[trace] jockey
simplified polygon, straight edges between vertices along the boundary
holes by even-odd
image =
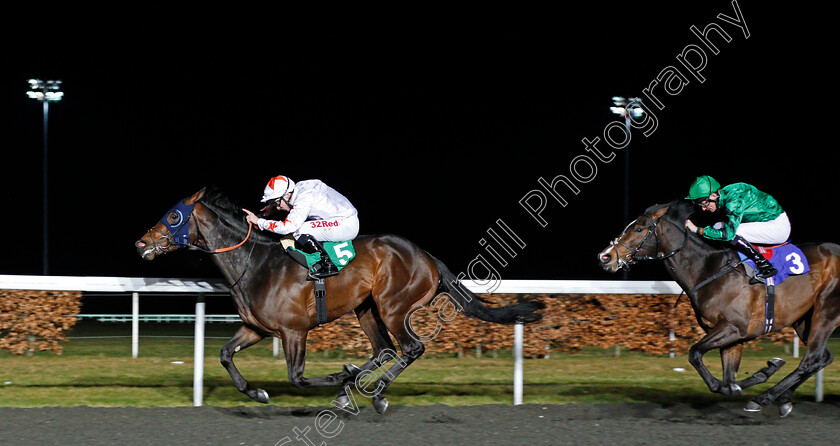
[[[286,218],[280,221],[257,217],[253,212],[243,209],[247,215],[247,221],[255,225],[261,230],[267,230],[281,235],[292,234],[303,251],[307,253],[321,253],[321,261],[314,265],[312,275],[317,279],[337,274],[338,270],[324,250],[321,241],[345,241],[354,239],[358,235],[359,227],[357,211],[348,199],[335,190],[319,180],[306,180],[296,183],[286,176],[276,176],[270,179],[264,190],[262,203],[270,203],[262,209],[262,215],[267,216],[276,210],[288,211]]]
[[[736,183],[723,187],[711,176],[700,176],[691,185],[687,199],[691,200],[705,212],[715,212],[720,209],[725,212],[726,220],[713,226],[699,228],[690,220],[685,221],[685,226],[690,230],[708,239],[728,241],[739,251],[755,262],[757,270],[756,277],[763,279],[773,277],[778,271],[754,248],[753,243],[776,245],[786,242],[790,236],[791,228],[787,215],[773,197],[746,183]]]

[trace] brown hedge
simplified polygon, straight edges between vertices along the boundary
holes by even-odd
[[[576,352],[585,347],[609,348],[618,346],[624,349],[655,354],[682,353],[703,336],[685,296],[678,304],[676,295],[624,295],[578,294],[572,295],[500,294],[481,296],[495,305],[507,305],[522,297],[540,300],[546,304],[542,321],[525,326],[524,354],[530,358],[557,352]],[[77,322],[75,316],[81,308],[81,292],[0,290],[0,348],[18,354],[47,350],[61,353],[67,331]],[[427,310],[415,313],[410,322],[419,334],[432,334],[439,325],[440,330],[434,338],[425,342],[427,352],[461,354],[480,351],[511,350],[513,342],[513,327],[488,323],[458,314],[440,314],[430,305]],[[353,314],[349,314],[310,333],[308,348],[312,351],[330,351],[341,349],[345,354],[365,356],[370,354],[370,345]],[[788,342],[794,337],[790,328],[767,336],[776,343]],[[445,313],[454,307],[438,305]],[[670,330],[674,331],[674,340],[669,339]]]
[[[677,295],[627,295],[577,294],[571,295],[501,294],[480,296],[496,305],[509,304],[522,297],[540,300],[546,304],[542,321],[525,326],[524,354],[529,357],[537,357],[556,352],[576,352],[585,347],[611,348],[618,346],[627,350],[655,354],[684,353],[704,335],[685,296],[677,303]],[[480,321],[460,314],[450,321],[443,321],[435,311],[418,311],[412,318],[412,325],[419,334],[434,334],[436,325],[440,323],[440,332],[433,339],[425,343],[426,352],[462,354],[475,351],[478,346],[482,352],[512,349],[514,328]],[[342,349],[346,354],[366,356],[370,354],[369,343],[352,313],[310,332],[308,349],[315,351]],[[793,338],[793,331],[789,329],[766,336],[777,343],[788,342]],[[674,330],[674,340],[669,339],[670,330]],[[757,348],[756,343],[751,343],[751,348]]]
[[[60,354],[62,350],[61,342],[66,341],[65,333],[76,323],[76,317],[81,307],[81,292],[4,290],[0,290],[0,348],[16,354],[31,353],[48,350]]]

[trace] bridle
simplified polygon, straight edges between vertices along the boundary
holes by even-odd
[[[678,247],[666,254],[661,252],[661,243],[656,230],[662,217],[655,219],[647,215],[641,215],[651,221],[652,225],[637,247],[635,249],[620,241],[620,237],[611,242],[611,249],[615,249],[616,245],[620,245],[631,252],[622,258],[618,256],[618,252],[616,249],[617,262],[620,267],[629,271],[629,267],[637,261],[650,260],[665,260],[675,255],[685,247],[689,238],[689,231],[687,227],[682,227],[684,238],[682,242]],[[687,292],[689,296],[694,296],[698,290],[721,277],[736,269],[743,261],[738,261],[736,256],[736,260],[731,260],[722,266],[710,277],[696,284],[689,290],[685,290],[679,295],[674,305],[676,307],[681,296]],[[652,233],[656,241],[656,250],[657,254],[654,256],[639,256],[637,255],[647,241]],[[639,218],[630,223],[621,234],[622,236]],[[668,219],[664,220],[679,227],[678,224]],[[667,266],[673,270],[673,266]]]
[[[154,226],[150,228],[147,232],[152,243],[152,253],[156,254],[165,252],[173,245],[177,248],[193,246],[189,241],[189,224],[192,218],[192,214],[195,204],[187,204],[183,199],[177,203],[168,211],[163,216],[160,221],[169,232],[165,233]],[[169,221],[170,216],[176,217],[174,222]],[[155,233],[160,234],[159,238],[155,239]]]
[[[174,234],[170,233],[166,234],[152,226],[147,232],[152,244],[151,252],[155,254],[164,252],[173,244],[179,247],[190,246],[194,245],[186,244],[174,240]],[[154,233],[161,235],[157,240],[154,236]],[[160,243],[166,240],[166,243]]]
[[[684,238],[681,244],[676,248],[667,254],[661,252],[661,242],[656,230],[662,217],[656,219],[644,214],[628,225],[618,238],[610,242],[611,249],[615,249],[616,245],[622,246],[630,252],[623,257],[618,257],[618,251],[616,250],[617,261],[620,267],[629,271],[630,266],[638,261],[659,260],[664,260],[675,255],[685,247],[689,237],[688,228],[683,227]],[[652,223],[647,232],[638,245],[635,249],[629,246],[620,240],[621,236],[635,223],[642,217],[646,218]],[[656,242],[656,256],[639,256],[638,253],[649,239],[652,234]],[[677,226],[677,224],[665,218],[665,221]]]
[[[248,232],[245,238],[238,244],[228,247],[211,250],[190,243],[189,238],[189,224],[193,216],[193,210],[196,204],[188,205],[182,199],[161,218],[160,222],[168,229],[168,234],[164,233],[153,226],[147,232],[152,242],[152,247],[151,252],[155,254],[166,252],[170,246],[175,245],[176,249],[185,247],[192,250],[198,250],[210,254],[214,254],[226,252],[239,248],[249,239],[254,225],[249,222]],[[169,223],[168,218],[174,211],[178,216],[178,220],[174,223]],[[153,233],[157,233],[161,236],[156,240]],[[165,244],[159,242],[166,240]]]

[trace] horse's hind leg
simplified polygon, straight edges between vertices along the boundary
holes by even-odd
[[[398,356],[394,350],[386,350],[379,354],[379,361],[384,364],[392,359],[397,361],[386,371],[385,371],[373,385],[373,389],[371,394],[375,410],[380,414],[384,413],[388,406],[388,403],[384,396],[384,392],[397,376],[424,353],[425,349],[424,344],[410,335],[406,328],[402,318],[390,318],[392,319],[401,319],[396,322],[392,320],[386,323],[390,331],[394,336],[400,345],[402,356]],[[360,380],[364,378],[361,374],[357,380],[357,389]]]
[[[366,302],[355,310],[356,314],[362,329],[369,339],[373,350],[373,357],[361,367],[361,370],[367,370],[376,368],[382,365],[378,361],[381,352],[389,350],[394,352],[396,348],[390,338],[387,328],[382,320],[377,307],[373,299],[369,298]]]
[[[771,388],[762,393],[749,402],[745,410],[750,411],[757,411],[772,402],[781,403],[782,416],[786,415],[785,411],[789,412],[789,401],[795,389],[814,374],[828,365],[833,361],[833,356],[826,347],[828,338],[834,330],[840,323],[840,294],[835,288],[825,290],[817,296],[815,305],[809,312],[810,318],[798,320],[794,325],[797,333],[807,346],[805,355],[796,369]]]
[[[807,347],[808,341],[808,337],[810,332],[811,318],[813,314],[813,308],[801,319],[793,324],[792,327],[795,331],[798,337],[794,342],[803,342]],[[774,402],[780,407],[780,417],[786,417],[792,410],[792,397],[795,391],[801,384],[801,382],[793,386],[779,396]],[[831,353],[827,351],[829,355]]]
[[[371,297],[355,310],[358,319],[362,329],[370,341],[373,349],[373,356],[360,367],[356,367],[351,364],[346,365],[345,369],[353,372],[353,374],[345,378],[342,384],[336,401],[337,407],[344,407],[352,403],[347,392],[355,388],[355,380],[360,373],[378,368],[382,365],[383,353],[387,351],[393,352],[397,350],[393,344],[388,333],[387,329],[382,321],[375,303]]]
[[[262,340],[264,336],[243,324],[234,335],[223,347],[220,354],[220,361],[223,366],[228,372],[238,390],[256,401],[267,404],[270,398],[265,390],[252,388],[242,376],[236,367],[233,361],[233,355],[241,350],[246,348]]]
[[[785,405],[790,402],[792,391],[818,371],[830,364],[833,360],[833,355],[826,347],[827,339],[837,324],[819,326],[819,324],[814,324],[808,343],[806,353],[798,367],[774,386],[754,398],[744,410],[751,411],[759,411],[763,407],[775,401]]]

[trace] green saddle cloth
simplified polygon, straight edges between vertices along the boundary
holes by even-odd
[[[322,245],[332,262],[340,272],[350,261],[355,258],[355,251],[351,240],[341,242],[323,242]],[[295,248],[289,248],[290,251],[295,251],[305,258],[307,264],[307,268],[311,269],[315,264],[321,260],[321,255],[318,253],[305,253]]]

